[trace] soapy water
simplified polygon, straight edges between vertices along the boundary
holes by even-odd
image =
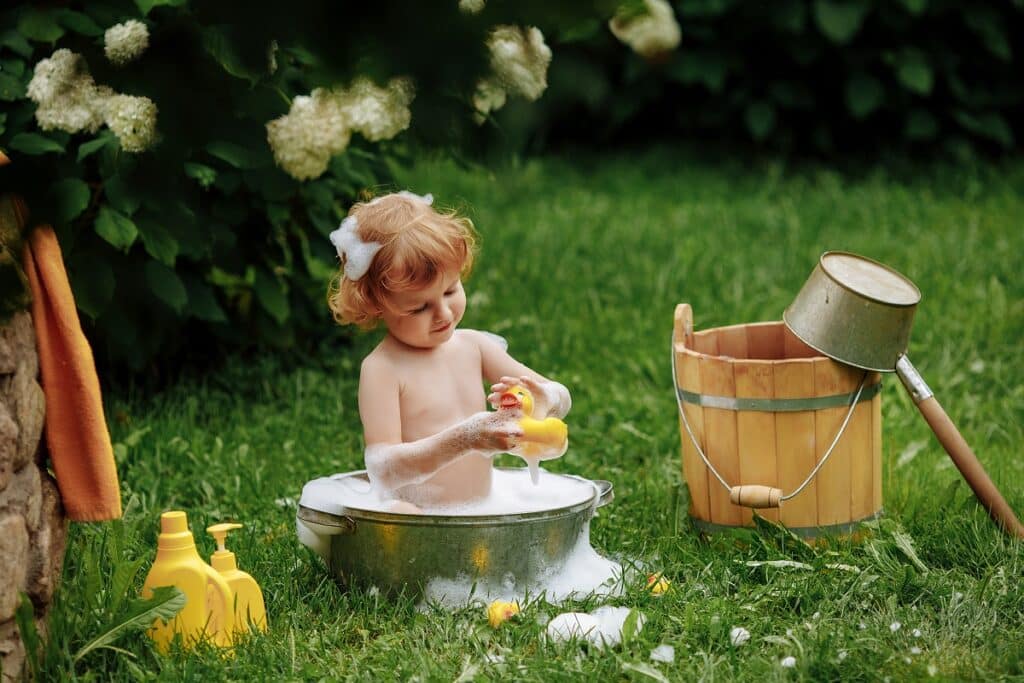
[[[595,483],[579,478],[549,473],[534,461],[529,468],[493,469],[491,490],[488,496],[475,500],[447,505],[441,504],[420,507],[420,512],[402,512],[408,514],[456,516],[472,516],[518,514],[543,511],[575,505],[589,500],[598,495]],[[304,487],[300,504],[306,507],[332,514],[341,514],[345,507],[375,512],[392,512],[396,503],[395,499],[363,477],[342,474],[311,481]]]

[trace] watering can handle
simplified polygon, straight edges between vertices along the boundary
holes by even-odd
[[[1008,533],[1019,538],[1024,538],[1024,527],[990,478],[970,447],[934,396],[907,356],[902,355],[897,362],[896,371],[923,416],[940,442],[979,500],[987,510],[992,519]]]

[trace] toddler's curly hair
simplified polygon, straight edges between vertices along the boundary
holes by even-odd
[[[373,258],[365,275],[356,281],[345,277],[342,264],[328,288],[328,305],[335,320],[341,324],[354,324],[364,329],[374,328],[385,311],[395,311],[389,302],[394,293],[423,289],[433,284],[442,273],[457,270],[464,279],[471,273],[477,245],[477,234],[470,219],[453,211],[438,211],[422,199],[396,193],[352,205],[348,215],[356,218],[358,237],[365,242],[376,242],[383,245]]]

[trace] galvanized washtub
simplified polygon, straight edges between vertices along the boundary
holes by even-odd
[[[563,567],[581,540],[589,545],[589,522],[598,508],[613,500],[612,484],[607,481],[592,481],[570,475],[550,475],[570,478],[593,485],[593,496],[571,505],[533,512],[489,515],[441,515],[393,513],[347,507],[342,503],[310,506],[305,493],[297,511],[297,529],[301,541],[323,557],[335,578],[344,585],[374,586],[386,593],[421,598],[428,583],[434,580],[471,581],[486,585],[502,585],[520,594],[538,590],[545,578]],[[365,470],[331,476],[332,481],[351,478],[368,485]]]

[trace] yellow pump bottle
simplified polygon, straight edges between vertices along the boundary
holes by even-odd
[[[268,626],[264,600],[260,587],[251,575],[238,569],[235,554],[225,548],[228,531],[243,528],[239,523],[223,523],[209,526],[206,531],[213,536],[218,547],[211,557],[211,566],[221,574],[228,583],[234,594],[234,627],[236,632],[245,632],[253,627],[265,632]]]
[[[170,511],[161,514],[161,532],[158,538],[158,548],[155,561],[143,585],[142,596],[149,597],[155,587],[176,586],[186,595],[186,604],[170,623],[158,619],[147,632],[161,651],[166,652],[176,633],[181,633],[184,646],[189,647],[205,637],[218,646],[230,646],[234,627],[233,594],[228,582],[222,575],[204,562],[198,554],[193,536],[188,527],[186,512]]]
[[[532,417],[534,406],[532,394],[524,387],[520,385],[513,385],[501,397],[499,406],[507,408],[522,406],[523,416],[518,423],[524,432],[523,442],[516,451],[525,457],[535,456],[542,452],[549,452],[553,449],[563,448],[567,441],[568,431],[567,426],[562,420],[552,417],[539,420]]]

